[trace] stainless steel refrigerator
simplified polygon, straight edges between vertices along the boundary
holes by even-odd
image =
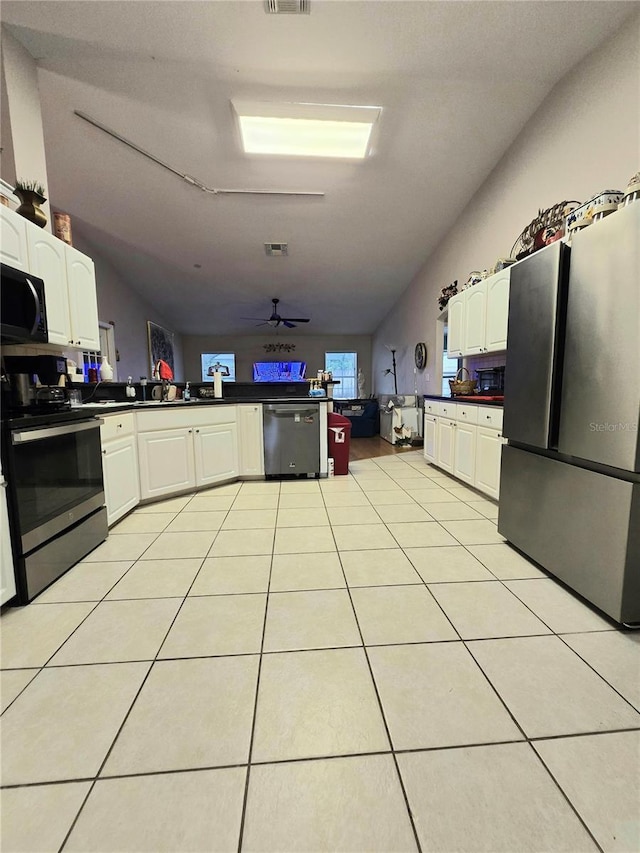
[[[504,434],[509,442],[503,447],[498,531],[511,543],[617,622],[640,624],[640,447],[638,427],[640,408],[640,202],[620,210],[574,236],[571,248],[557,242],[514,265],[511,271],[507,354],[505,374]]]

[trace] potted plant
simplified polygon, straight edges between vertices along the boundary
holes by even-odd
[[[47,222],[47,217],[40,207],[46,200],[44,186],[36,180],[26,181],[20,178],[16,183],[14,191],[15,195],[19,198],[21,203],[16,212],[22,216],[40,227],[44,227]]]

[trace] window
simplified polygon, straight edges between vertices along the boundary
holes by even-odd
[[[447,357],[447,348],[448,328],[445,324],[444,329],[443,358],[442,389],[442,396],[450,396],[451,392],[449,384],[449,379],[455,378],[457,372],[462,364],[462,359]]]
[[[357,352],[325,352],[325,370],[331,372],[334,380],[339,381],[341,384],[334,387],[334,398],[352,399],[357,398]]]
[[[202,382],[214,382],[214,372],[219,371],[222,375],[222,381],[235,382],[235,353],[201,353]]]

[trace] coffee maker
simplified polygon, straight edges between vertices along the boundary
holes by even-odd
[[[3,356],[3,373],[2,378],[3,408],[13,411],[55,410],[69,407],[67,391],[67,366],[65,357],[54,355],[18,356]]]

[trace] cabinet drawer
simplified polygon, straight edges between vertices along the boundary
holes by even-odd
[[[188,428],[235,422],[236,418],[236,407],[232,405],[222,405],[192,404],[185,406],[172,407],[170,403],[166,407],[154,407],[150,409],[136,412],[138,431],[147,431]]]
[[[463,421],[472,424],[478,424],[478,405],[473,405],[457,404],[456,408],[457,410],[456,415],[456,419],[461,422]]]
[[[485,427],[502,431],[503,421],[503,409],[500,407],[478,407],[478,418],[477,422],[479,426]]]
[[[456,420],[457,418],[457,412],[458,406],[456,403],[442,402],[438,402],[438,409],[437,413],[440,417],[444,417],[449,419]]]
[[[438,408],[440,404],[436,401],[425,400],[424,405],[424,414],[438,415]]]
[[[133,435],[135,430],[135,424],[134,413],[129,412],[125,413],[104,416],[104,422],[100,428],[101,440],[102,444],[115,439]]]

